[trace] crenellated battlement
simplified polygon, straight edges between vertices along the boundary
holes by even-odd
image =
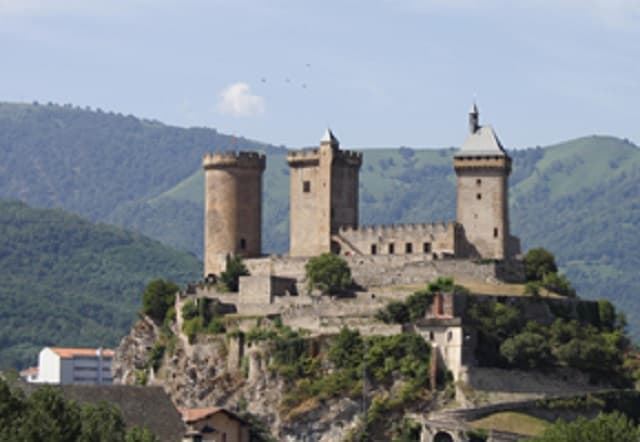
[[[241,151],[237,152],[233,151],[224,151],[226,152],[206,153],[203,158],[203,166],[205,169],[228,168],[244,168],[249,169],[264,170],[266,166],[266,156],[260,153],[251,151]]]
[[[310,164],[315,164],[319,163],[320,157],[320,153],[319,149],[315,148],[313,149],[291,150],[287,152],[287,160],[290,165],[309,163]]]
[[[337,161],[345,163],[352,166],[359,167],[361,166],[363,160],[363,156],[362,152],[354,151],[343,150],[339,150],[334,154]]]
[[[364,236],[369,237],[373,236],[388,237],[392,235],[404,233],[435,234],[445,233],[451,229],[455,229],[459,226],[454,220],[449,222],[420,223],[406,224],[374,225],[367,225],[354,227],[352,226],[341,226],[338,233],[349,237]]]

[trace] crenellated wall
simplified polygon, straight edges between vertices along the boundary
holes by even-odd
[[[438,223],[386,225],[353,227],[349,226],[342,227],[334,237],[335,241],[339,242],[341,246],[341,254],[346,255],[410,255],[434,257],[456,256],[457,244],[464,236],[460,226],[454,222]]]

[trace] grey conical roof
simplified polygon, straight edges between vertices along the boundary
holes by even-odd
[[[505,150],[494,130],[491,126],[481,126],[473,133],[469,134],[469,135],[460,149],[457,154],[466,156],[473,155],[507,155]]]
[[[339,140],[335,136],[330,129],[331,128],[327,128],[321,140],[321,143],[328,143],[334,145],[335,145],[339,144]]]

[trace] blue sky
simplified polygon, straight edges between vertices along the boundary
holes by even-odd
[[[369,0],[365,1],[241,0],[0,0],[0,101],[31,101],[67,103],[137,115],[181,126],[203,126],[272,143],[293,146],[316,144],[328,124],[347,147],[377,147],[390,146],[437,147],[459,145],[466,135],[466,114],[475,95],[478,101],[483,121],[494,125],[506,146],[514,148],[548,144],[588,134],[611,134],[640,143],[640,0]]]

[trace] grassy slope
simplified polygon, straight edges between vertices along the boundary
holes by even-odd
[[[38,349],[45,345],[96,346],[114,346],[130,327],[140,304],[141,289],[151,278],[164,277],[180,282],[195,279],[200,272],[200,262],[194,256],[172,250],[156,241],[110,226],[94,224],[59,210],[33,209],[21,203],[0,201],[0,330],[0,367],[17,366],[35,362]]]
[[[470,423],[474,428],[486,430],[492,430],[508,432],[529,436],[537,436],[543,433],[549,427],[550,423],[541,419],[526,414],[515,412],[498,412]]]

